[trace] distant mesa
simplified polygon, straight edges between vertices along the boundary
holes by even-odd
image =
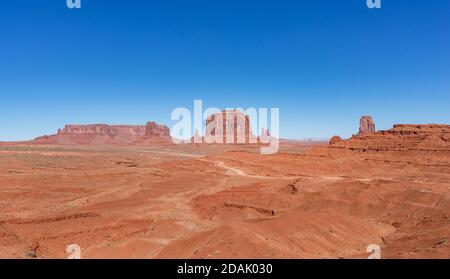
[[[359,134],[374,133],[376,132],[375,122],[371,116],[362,116],[360,120],[360,123]]]
[[[56,135],[42,136],[30,142],[38,144],[84,145],[121,145],[144,146],[154,144],[173,144],[174,142],[170,134],[170,129],[164,125],[160,125],[155,122],[149,122],[145,125],[114,125],[100,124],[78,125],[66,125],[63,129],[59,129]],[[243,144],[247,145],[258,144],[269,144],[272,138],[268,129],[262,129],[261,137],[255,136],[252,132],[249,115],[237,110],[226,110],[221,112],[213,114],[207,118],[205,135],[203,135],[197,130],[191,140],[192,143],[214,144]]]
[[[57,134],[53,135],[40,137],[34,140],[33,143],[80,145],[98,145],[107,144],[142,145],[156,143],[171,143],[172,141],[169,128],[163,125],[159,125],[154,122],[149,122],[145,125],[109,125],[103,124],[81,125],[66,125],[63,129],[59,129]]]

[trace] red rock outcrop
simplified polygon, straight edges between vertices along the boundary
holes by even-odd
[[[253,134],[251,129],[249,116],[237,110],[225,110],[225,111],[211,115],[206,121],[206,132],[203,140],[207,143],[236,144],[248,144],[257,143],[258,139]]]
[[[359,132],[360,134],[371,133],[375,133],[376,131],[376,129],[374,121],[372,117],[370,116],[362,116],[360,120],[360,125]]]
[[[146,126],[119,125],[113,125],[113,126],[102,124],[95,124],[91,125],[66,125],[63,129],[58,131],[58,135],[101,135],[118,136],[122,135],[135,136],[144,136],[146,133]]]
[[[318,147],[308,151],[308,155],[336,158],[345,158],[354,160],[363,158],[367,162],[402,163],[427,167],[435,167],[450,166],[450,134],[450,125],[427,124],[423,125],[397,124],[392,129],[370,133],[366,133],[354,135],[349,139],[336,142],[326,147]]]
[[[343,139],[339,136],[333,136],[330,140],[329,144],[332,145],[333,145],[339,142],[343,141]]]
[[[143,145],[151,143],[171,143],[170,131],[168,127],[163,125],[159,125],[154,122],[149,122],[145,125],[110,125],[102,124],[80,125],[66,125],[63,129],[59,129],[57,135],[46,136],[40,137],[34,140],[35,143],[56,144],[90,144],[94,145],[109,144]]]
[[[351,139],[337,143],[333,146],[338,147],[347,148],[352,150],[373,151],[404,151],[408,150],[425,151],[434,151],[445,150],[450,151],[450,125],[439,125],[435,124],[421,125],[413,125],[397,124],[391,129],[374,133],[354,135]]]
[[[170,130],[167,126],[163,125],[159,125],[155,122],[148,122],[146,126],[145,135],[146,136],[157,136],[163,138],[170,138]]]
[[[367,162],[378,161],[388,163],[392,162],[409,164],[414,165],[439,167],[444,166],[450,166],[450,162],[448,159],[450,156],[450,125],[439,125],[435,124],[419,125],[411,125],[399,124],[388,130],[354,135],[350,139],[341,141],[335,142],[327,147],[318,147],[308,152],[310,155],[317,156],[347,158],[364,158]]]

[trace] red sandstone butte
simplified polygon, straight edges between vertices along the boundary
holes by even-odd
[[[80,125],[66,125],[63,129],[59,129],[57,134],[53,135],[40,137],[34,140],[33,143],[56,144],[79,145],[96,145],[109,144],[142,145],[153,143],[171,143],[170,131],[168,127],[163,125],[159,125],[154,122],[149,122],[145,125],[110,125],[102,124]]]
[[[205,143],[241,144],[246,144],[257,143],[258,140],[256,136],[252,133],[249,116],[237,110],[225,110],[220,113],[216,113],[208,117],[206,121]]]
[[[375,133],[376,131],[375,124],[373,118],[370,116],[362,116],[360,120],[360,125],[359,132],[360,134],[371,133]]]

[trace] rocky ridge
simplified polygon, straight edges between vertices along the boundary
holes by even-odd
[[[169,128],[163,125],[159,125],[155,122],[149,122],[145,125],[110,125],[102,124],[80,125],[66,125],[63,129],[59,129],[56,135],[45,136],[37,138],[32,142],[36,143],[77,145],[75,144],[88,145],[88,144],[97,145],[108,144],[143,145],[151,143],[171,143],[172,141]]]

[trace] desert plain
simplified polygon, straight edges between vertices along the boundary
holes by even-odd
[[[284,258],[294,259],[313,258],[368,258],[367,247],[372,244],[380,245],[382,258],[450,258],[450,129],[448,125],[399,125],[388,131],[357,135],[348,140],[335,138],[330,142],[281,141],[279,153],[263,156],[257,147],[241,145],[169,144],[154,143],[135,146],[122,146],[102,144],[59,144],[51,142],[0,143],[0,258],[68,258],[67,245],[79,244],[82,258],[143,258],[147,259],[188,258],[256,258],[261,259]]]

